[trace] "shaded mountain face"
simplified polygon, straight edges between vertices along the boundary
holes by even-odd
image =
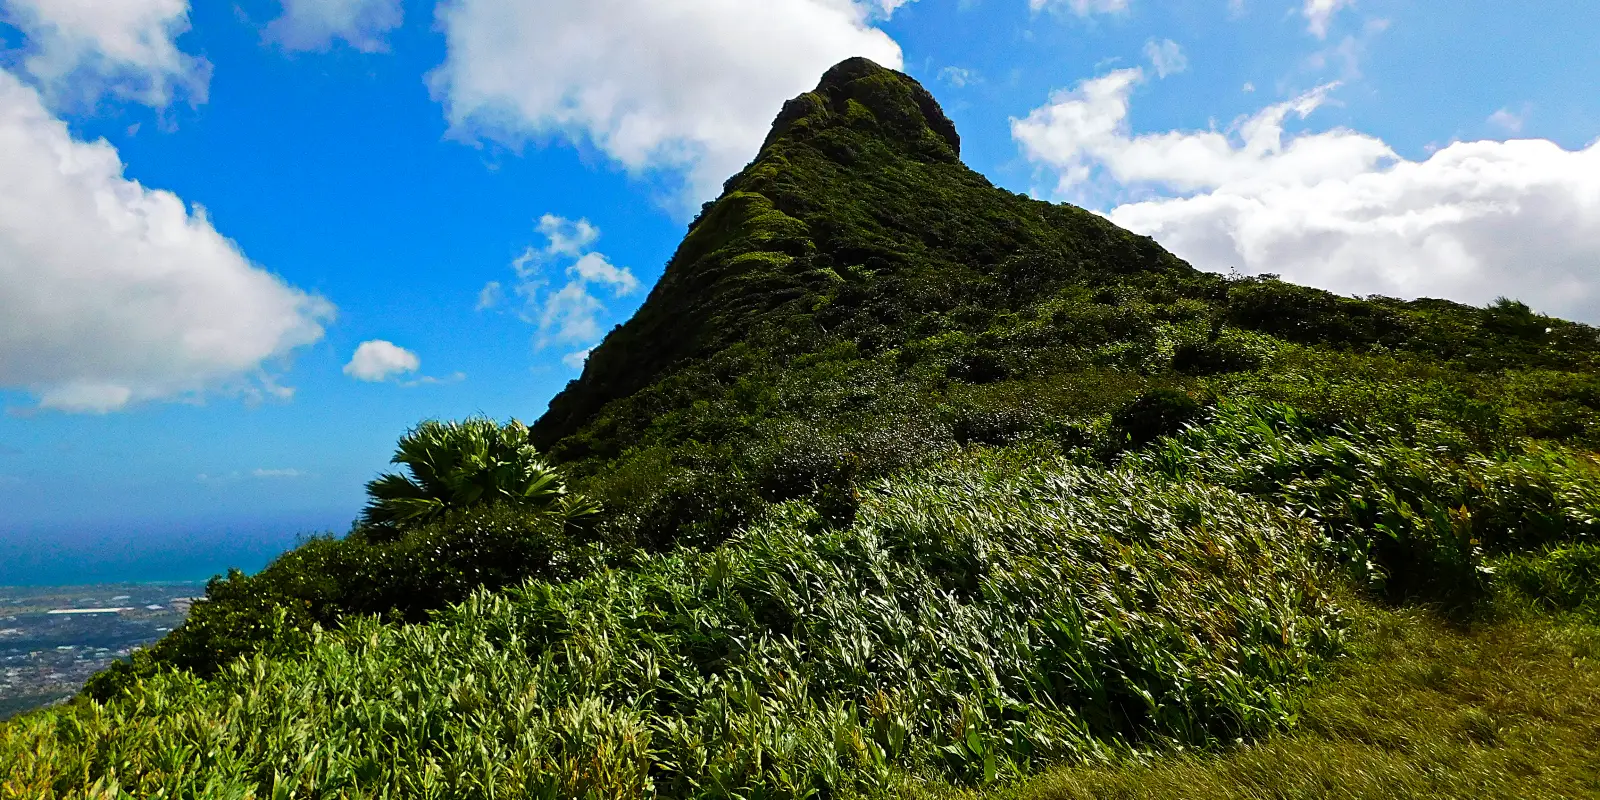
[[[652,545],[725,536],[765,503],[800,496],[835,497],[845,514],[851,485],[969,445],[1040,437],[1105,458],[1183,420],[1220,396],[1249,395],[1294,402],[1330,420],[1411,426],[1432,420],[1486,446],[1498,437],[1600,433],[1600,386],[1592,381],[1597,345],[1594,329],[1546,318],[1510,301],[1483,310],[1445,302],[1347,298],[1271,279],[1232,279],[1195,270],[1157,244],[1078,207],[1042,202],[998,188],[960,162],[960,137],[931,94],[909,76],[854,58],[829,70],[815,90],[785,103],[757,158],[704,207],[641,310],[593,351],[582,375],[558,395],[533,429],[532,438],[610,507],[613,533]],[[1395,380],[1418,388],[1417,402],[1389,403],[1379,398]],[[1549,384],[1506,407],[1506,380]]]

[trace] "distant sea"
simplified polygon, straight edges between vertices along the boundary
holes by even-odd
[[[202,583],[232,567],[254,573],[308,535],[331,532],[343,534],[353,514],[341,512],[262,520],[193,520],[180,522],[121,524],[6,525],[0,528],[0,586],[75,586],[120,583]]]

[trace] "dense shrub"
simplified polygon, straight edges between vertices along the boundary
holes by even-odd
[[[1344,427],[1318,424],[1288,406],[1249,403],[1223,405],[1214,411],[1209,424],[1193,427],[1148,452],[1129,456],[1129,461],[1180,479],[1201,480],[1274,500],[1324,527],[1340,544],[1354,566],[1373,569],[1369,576],[1396,598],[1417,597],[1466,606],[1481,597],[1488,587],[1488,556],[1552,543],[1594,539],[1600,532],[1600,471],[1593,456],[1542,445],[1528,445],[1521,452],[1455,457],[1446,450],[1407,443],[1395,431],[1356,432]]]
[[[184,670],[209,678],[235,659],[255,654],[286,656],[303,650],[316,627],[335,628],[350,616],[377,615],[389,621],[424,621],[430,612],[461,601],[480,588],[493,590],[533,578],[556,579],[575,573],[589,557],[581,543],[572,541],[572,527],[543,515],[505,506],[481,506],[454,511],[434,521],[407,530],[399,539],[371,541],[359,533],[342,540],[324,536],[306,541],[253,576],[235,570],[208,583],[205,600],[196,604],[184,624],[150,648],[92,678],[86,692],[103,700],[116,696],[138,678],[163,670]]]
[[[909,777],[977,784],[1009,779],[1050,761],[1111,755],[1152,737],[1195,746],[1261,733],[1291,720],[1294,697],[1341,644],[1342,619],[1328,592],[1320,535],[1297,519],[1227,490],[1129,472],[1087,470],[1028,453],[977,458],[871,486],[850,526],[831,526],[806,504],[778,505],[742,537],[711,552],[684,551],[563,583],[540,582],[497,596],[479,594],[424,626],[349,625],[339,634],[316,634],[303,656],[238,660],[207,682],[171,673],[133,684],[119,700],[62,711],[62,724],[31,720],[0,731],[0,778],[7,786],[69,794],[99,782],[135,796],[213,794],[457,797],[846,797],[886,790]]]
[[[1162,437],[1174,434],[1202,414],[1203,405],[1189,394],[1176,389],[1156,388],[1142,394],[1115,412],[1112,417],[1112,430],[1124,436],[1129,444],[1135,447],[1141,447]]]
[[[399,537],[408,526],[432,522],[461,509],[501,504],[515,505],[524,515],[546,514],[559,522],[592,514],[598,510],[581,498],[567,495],[565,485],[555,467],[545,460],[529,441],[529,428],[514,420],[504,426],[486,418],[473,418],[459,422],[426,421],[402,436],[392,463],[405,466],[402,473],[387,473],[366,484],[371,499],[361,518],[363,536],[375,540]]]
[[[361,521],[347,538],[315,537],[283,555],[255,576],[234,570],[209,582],[204,600],[196,604],[184,624],[153,646],[95,676],[84,691],[102,700],[116,696],[140,678],[165,670],[183,670],[207,678],[235,659],[255,654],[289,655],[305,648],[315,627],[337,627],[347,616],[378,615],[388,620],[421,621],[432,611],[460,601],[479,588],[495,589],[534,578],[564,577],[580,559],[580,543],[573,540],[599,508],[583,495],[569,494],[559,474],[527,442],[528,429],[515,421],[505,425],[477,417],[460,423],[426,422],[401,437],[393,463],[406,466],[406,474],[385,475],[367,485],[372,500]]]

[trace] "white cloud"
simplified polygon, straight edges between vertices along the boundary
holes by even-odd
[[[550,214],[546,214],[541,217],[538,227],[539,232],[547,238],[548,243],[545,249],[548,254],[574,257],[586,251],[599,237],[600,231],[586,219],[573,221]]]
[[[1512,134],[1522,133],[1526,120],[1526,111],[1520,112],[1514,112],[1505,107],[1494,112],[1487,120],[1488,123],[1505,131]]]
[[[416,372],[420,367],[420,359],[416,354],[385,340],[371,340],[359,344],[351,360],[343,369],[344,374],[363,382],[383,382],[402,375]]]
[[[1318,38],[1323,40],[1327,37],[1332,17],[1340,10],[1354,5],[1354,0],[1306,0],[1302,12],[1308,23],[1308,31]]]
[[[589,356],[592,352],[594,348],[588,348],[571,352],[564,356],[562,360],[564,365],[573,370],[581,370],[585,365]]]
[[[1082,17],[1098,13],[1120,13],[1128,11],[1130,0],[1029,0],[1029,8],[1037,12],[1042,9],[1063,7]]]
[[[488,310],[496,307],[504,300],[504,290],[502,284],[497,281],[489,281],[479,292],[476,310],[481,311]]]
[[[1328,100],[1331,84],[1243,119],[1226,131],[1186,131],[1133,135],[1126,125],[1129,98],[1140,76],[1124,72],[1087,82],[1012,125],[1026,156],[1059,178],[1055,191],[1065,195],[1099,182],[1114,185],[1122,197],[1156,197],[1115,206],[1107,215],[1118,224],[1153,237],[1198,267],[1216,271],[1269,272],[1343,293],[1441,297],[1481,304],[1503,295],[1521,298],[1545,312],[1600,323],[1600,143],[1574,152],[1547,141],[1487,141],[1451,144],[1419,162],[1402,158],[1378,138],[1345,129],[1298,133],[1284,130],[1289,116],[1305,118]]]
[[[103,140],[91,143],[74,140],[64,123],[47,112],[37,92],[0,70],[0,387],[32,391],[46,408],[106,413],[136,401],[179,397],[220,390],[287,395],[262,372],[264,363],[320,339],[333,307],[250,263],[233,242],[220,235],[199,207],[191,211],[180,197],[126,180],[117,150]]]
[[[305,477],[305,473],[297,469],[256,469],[251,472],[252,477],[260,479],[293,479]]]
[[[386,49],[385,36],[403,23],[403,12],[400,0],[281,0],[283,14],[268,26],[267,35],[288,50],[327,50],[337,38],[363,52],[378,52]]]
[[[168,106],[180,93],[196,103],[204,101],[211,67],[202,59],[180,52],[175,39],[189,28],[189,0],[118,0],[112,3],[89,0],[0,0],[5,21],[19,28],[28,38],[22,67],[54,102],[93,104],[104,93],[158,107]]]
[[[1376,138],[1345,130],[1285,138],[1285,122],[1290,115],[1305,118],[1323,104],[1338,84],[1329,84],[1237,122],[1231,131],[1170,132],[1132,136],[1127,121],[1131,92],[1145,80],[1141,69],[1125,69],[1080,84],[1075,90],[1054,93],[1049,104],[1012,123],[1013,134],[1030,160],[1059,172],[1056,194],[1066,195],[1098,171],[1117,184],[1152,183],[1183,192],[1225,185],[1293,183],[1302,184],[1363,172],[1394,158],[1393,150]]]
[[[692,3],[657,0],[444,0],[436,13],[447,40],[447,59],[429,78],[456,135],[510,144],[555,137],[593,149],[637,176],[649,174],[684,178],[689,199],[705,199],[753,157],[784,101],[811,89],[827,68],[850,56],[865,56],[893,69],[902,66],[901,48],[872,22],[903,3],[842,0],[704,0]]]
[[[639,282],[629,269],[613,266],[603,254],[595,253],[587,253],[580,257],[568,270],[569,274],[583,282],[607,285],[618,296],[630,294],[639,288]]]
[[[556,342],[571,344],[596,341],[601,334],[598,316],[605,310],[603,304],[591,293],[583,281],[573,280],[544,300],[542,313],[539,319],[541,347]]]
[[[513,292],[525,302],[522,319],[538,326],[537,346],[591,344],[601,336],[600,316],[608,311],[607,306],[594,292],[597,287],[606,289],[613,299],[637,292],[641,283],[628,268],[615,266],[604,254],[591,250],[601,235],[600,230],[586,219],[572,220],[547,213],[539,219],[538,229],[547,241],[543,247],[530,247],[510,265],[518,278]],[[479,309],[498,304],[504,295],[499,282],[490,282],[480,294]],[[546,291],[551,284],[565,280],[559,289]]]
[[[1188,67],[1188,61],[1181,48],[1177,43],[1170,39],[1159,41],[1152,39],[1146,43],[1144,52],[1159,77],[1163,78],[1186,71]]]
[[[981,81],[981,77],[975,70],[953,66],[948,66],[941,69],[938,74],[940,79],[951,86],[957,88],[963,88]]]

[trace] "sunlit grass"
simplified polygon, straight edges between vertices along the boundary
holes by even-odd
[[[1359,617],[1353,655],[1307,698],[1295,730],[1217,754],[1170,755],[1118,768],[1059,768],[1004,791],[966,795],[991,800],[1071,800],[1213,798],[1263,800],[1310,798],[1592,798],[1600,795],[1600,641],[1600,629],[1535,615],[1458,626],[1424,610],[1367,611]]]

